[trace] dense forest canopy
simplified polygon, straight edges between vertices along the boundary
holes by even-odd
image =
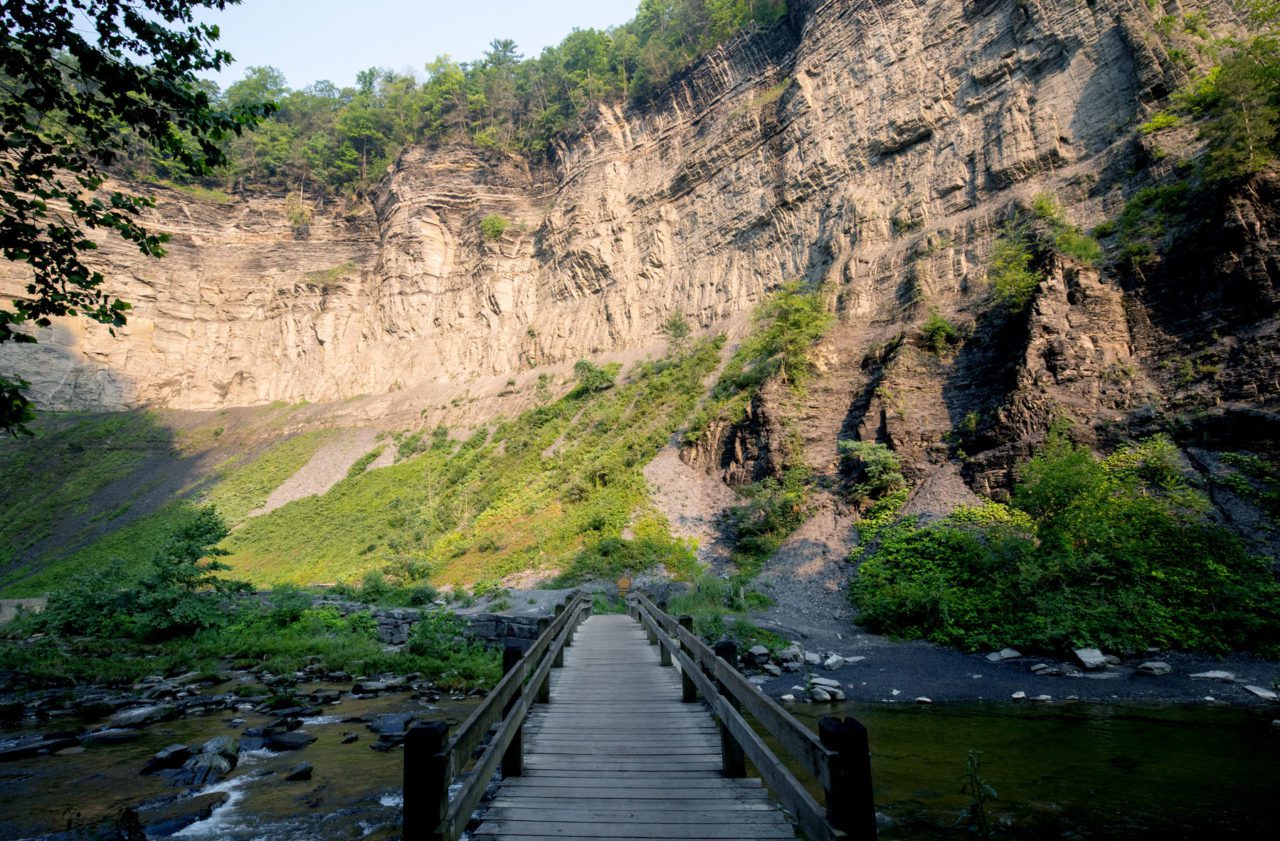
[[[296,190],[301,197],[359,191],[368,186],[400,149],[417,142],[470,142],[487,147],[536,153],[546,149],[551,138],[596,104],[649,98],[692,59],[747,27],[772,25],[787,13],[787,0],[641,0],[635,19],[609,30],[575,29],[558,45],[546,48],[536,57],[524,58],[513,40],[496,38],[480,60],[460,63],[445,54],[425,63],[422,75],[374,68],[359,73],[354,87],[340,88],[327,80],[294,89],[274,67],[249,67],[243,79],[216,93],[228,108],[243,102],[275,101],[279,112],[253,133],[230,141],[228,166],[218,174],[223,186],[259,185]],[[176,161],[144,152],[141,146],[123,168],[128,177],[191,182],[191,175]]]

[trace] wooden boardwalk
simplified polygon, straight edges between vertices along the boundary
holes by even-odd
[[[562,839],[795,839],[794,828],[757,779],[728,779],[722,773],[721,745],[716,723],[702,703],[681,703],[681,680],[676,668],[660,666],[658,647],[649,645],[639,624],[626,615],[592,615],[582,625],[572,646],[564,650],[564,668],[552,671],[550,704],[535,706],[525,724],[524,775],[505,778],[472,837],[476,841],[546,841]]]

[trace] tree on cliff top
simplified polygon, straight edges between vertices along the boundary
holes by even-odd
[[[82,260],[97,244],[89,238],[91,229],[111,229],[149,256],[162,256],[165,236],[142,225],[141,214],[154,200],[107,188],[101,168],[109,166],[137,141],[199,175],[225,163],[224,142],[271,111],[272,105],[251,102],[220,108],[195,73],[222,68],[232,56],[211,46],[218,36],[218,27],[194,22],[193,9],[222,9],[240,0],[6,0],[0,4],[0,250],[7,259],[28,264],[30,275],[25,297],[0,308],[0,342],[32,343],[36,339],[21,325],[49,326],[52,317],[82,315],[112,328],[124,325],[128,305],[103,290],[103,275]],[[17,432],[32,413],[23,382],[0,378],[0,430]]]

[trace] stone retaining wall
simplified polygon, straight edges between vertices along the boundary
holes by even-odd
[[[369,612],[376,622],[378,639],[386,644],[401,645],[408,641],[414,625],[421,619],[422,611],[415,608],[379,608],[360,603],[330,600],[322,600],[317,603],[334,607],[345,616],[354,612]],[[539,616],[516,616],[487,613],[459,614],[468,625],[467,633],[471,638],[497,644],[510,640],[534,640],[537,636],[537,623]]]

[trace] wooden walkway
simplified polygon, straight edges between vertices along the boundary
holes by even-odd
[[[564,668],[552,671],[550,704],[535,706],[525,724],[524,775],[505,778],[472,838],[476,841],[546,841],[562,839],[795,839],[792,825],[757,779],[730,779],[723,776],[720,740],[715,720],[701,703],[681,703],[681,680],[676,668],[660,666],[658,647],[649,645],[639,624],[626,615],[592,615],[582,625],[572,646],[565,649]]]

